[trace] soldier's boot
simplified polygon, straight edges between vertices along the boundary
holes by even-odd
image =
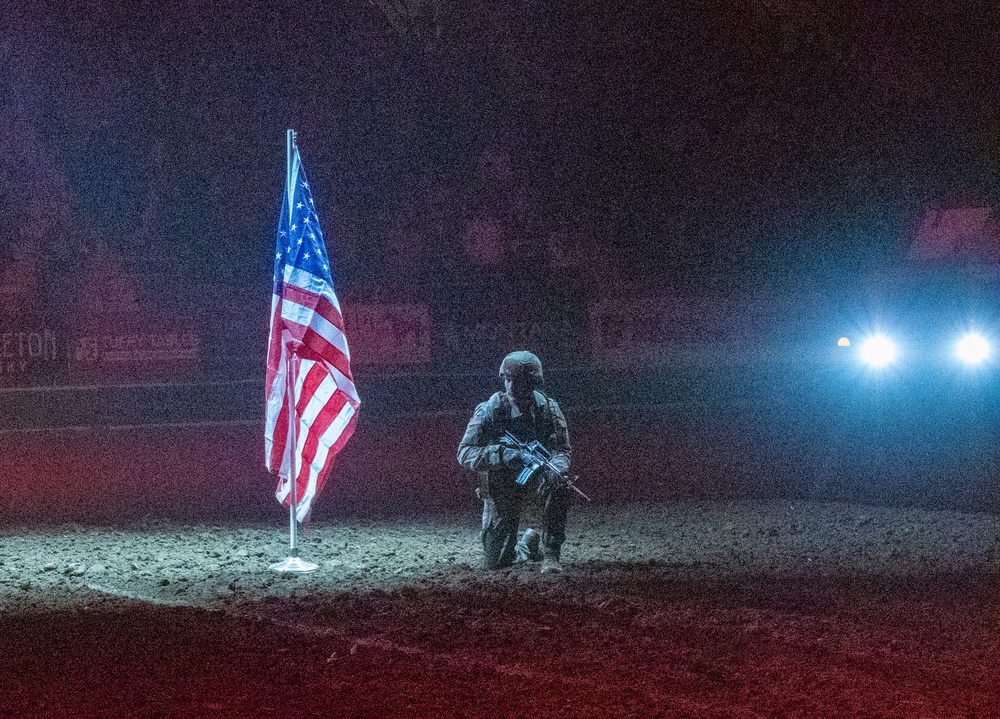
[[[560,547],[546,547],[544,551],[544,555],[541,568],[541,573],[559,573],[564,570],[560,562]]]
[[[543,556],[540,547],[540,534],[532,528],[528,528],[522,534],[516,546],[517,562],[523,562],[530,561],[534,562],[543,561]]]

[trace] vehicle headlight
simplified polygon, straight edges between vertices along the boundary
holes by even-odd
[[[973,333],[965,336],[956,344],[956,354],[960,359],[968,364],[977,364],[985,360],[990,355],[990,347],[988,342],[981,335]]]
[[[859,350],[861,359],[870,366],[875,367],[884,367],[892,363],[896,358],[897,351],[894,343],[886,337],[882,335],[876,335],[869,338],[862,343]]]

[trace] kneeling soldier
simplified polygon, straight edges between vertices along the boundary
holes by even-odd
[[[565,535],[569,489],[545,471],[535,472],[524,485],[517,484],[518,475],[531,460],[525,453],[502,442],[508,432],[526,445],[536,440],[551,453],[551,464],[564,474],[568,471],[571,451],[566,420],[556,401],[541,392],[543,378],[541,361],[528,351],[516,351],[504,358],[500,368],[504,389],[477,406],[458,448],[458,462],[479,475],[480,485],[477,493],[484,502],[481,534],[487,570],[513,565],[514,561],[542,560],[542,572],[561,572],[560,551]],[[541,536],[529,528],[519,539],[518,535],[523,501],[532,496],[541,504]]]

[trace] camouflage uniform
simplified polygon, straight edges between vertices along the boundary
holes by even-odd
[[[532,411],[522,413],[506,392],[496,392],[488,401],[478,404],[458,448],[458,462],[480,476],[480,495],[484,502],[481,537],[484,549],[486,568],[493,569],[511,565],[515,560],[534,559],[523,542],[517,542],[523,501],[530,496],[536,497],[541,507],[541,554],[547,559],[558,561],[565,534],[569,490],[562,484],[545,481],[544,472],[537,472],[525,486],[517,485],[516,478],[524,466],[518,454],[500,444],[501,438],[507,430],[524,442],[536,440],[552,453],[551,463],[562,471],[568,470],[571,451],[566,420],[557,403],[538,390],[534,390]],[[538,362],[538,378],[542,368]]]

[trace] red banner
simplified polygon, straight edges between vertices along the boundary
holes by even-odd
[[[429,364],[432,358],[431,349],[431,322],[428,307],[422,304],[353,304],[344,306],[345,329],[350,344],[352,365],[385,367]]]
[[[157,317],[142,313],[126,313],[114,315],[95,315],[88,317],[72,332],[68,344],[67,361],[70,377],[77,381],[111,381],[118,383],[173,380],[192,378],[198,374],[202,350],[202,339],[198,332],[179,318]]]

